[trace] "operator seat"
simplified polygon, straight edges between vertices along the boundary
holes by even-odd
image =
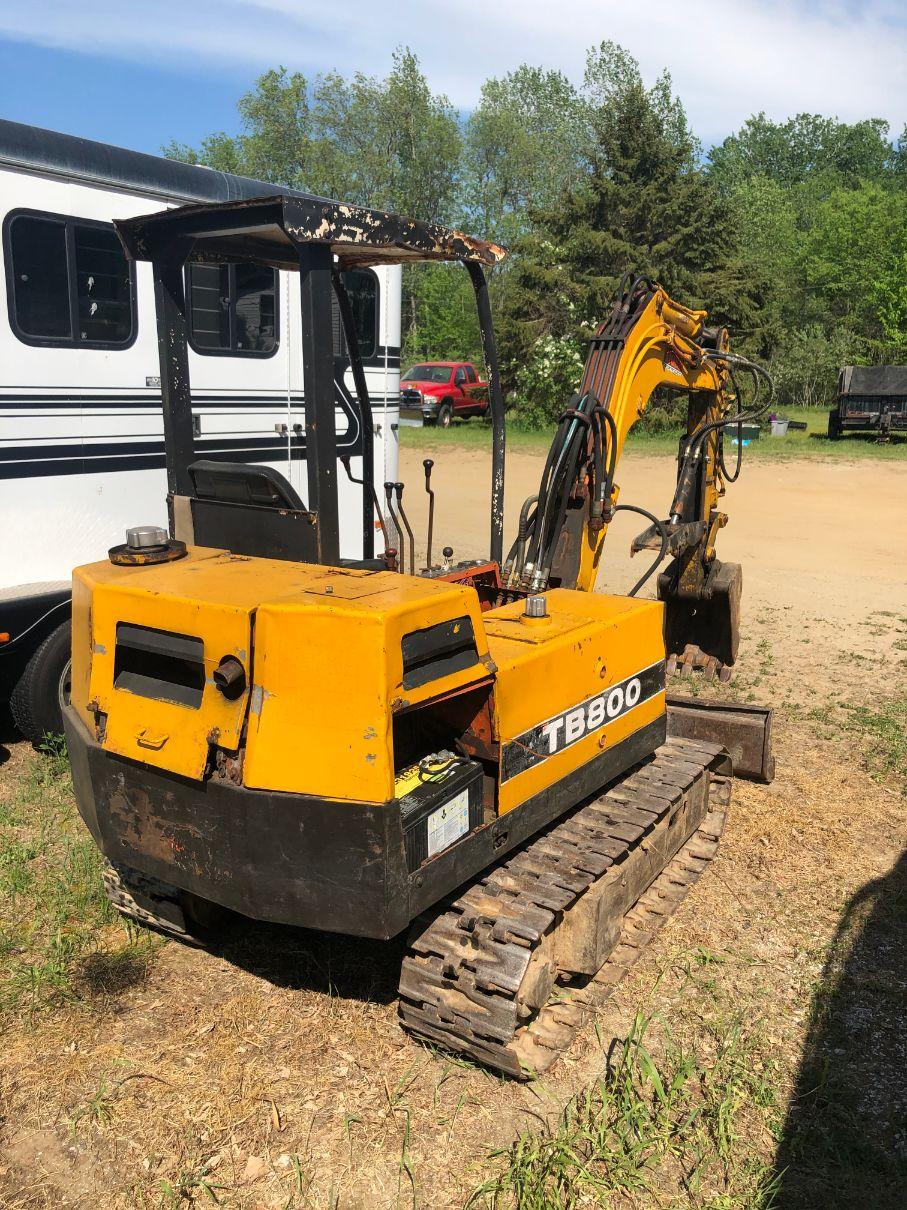
[[[283,474],[269,466],[198,459],[188,467],[194,490],[190,500],[195,544],[225,549],[237,554],[302,562],[317,562],[315,517],[306,508],[300,496]],[[340,566],[372,570],[385,570],[384,559],[341,559]]]

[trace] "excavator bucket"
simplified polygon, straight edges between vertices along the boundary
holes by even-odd
[[[665,645],[668,653],[680,656],[692,650],[724,667],[733,666],[738,654],[740,634],[740,603],[742,588],[742,565],[727,562],[719,564],[697,595],[684,591],[682,582],[676,588],[670,571],[658,576],[658,599],[665,603]]]

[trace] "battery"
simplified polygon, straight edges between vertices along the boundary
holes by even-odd
[[[410,872],[449,847],[483,822],[482,767],[478,762],[447,752],[433,754],[400,772],[395,779],[396,797],[400,804],[407,864]]]

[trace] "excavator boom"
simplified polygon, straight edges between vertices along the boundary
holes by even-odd
[[[659,286],[644,278],[626,279],[609,315],[592,338],[579,390],[562,414],[536,497],[524,504],[520,533],[505,567],[505,581],[509,587],[538,593],[551,585],[593,591],[608,529],[617,511],[635,511],[651,522],[633,543],[633,553],[650,548],[658,553],[654,563],[629,595],[634,595],[667,555],[673,560],[658,580],[658,596],[665,604],[665,635],[669,653],[678,658],[691,647],[698,650],[712,673],[734,664],[739,646],[740,567],[716,559],[716,537],[728,518],[718,507],[725,490],[723,434],[739,401],[731,366],[745,361],[729,353],[727,331],[706,326],[707,313],[678,304]],[[638,506],[620,503],[615,473],[627,436],[658,390],[685,392],[689,399],[686,431],[680,442],[675,493],[664,521]]]

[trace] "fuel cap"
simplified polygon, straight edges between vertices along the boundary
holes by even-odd
[[[162,547],[166,545],[168,540],[168,534],[161,526],[143,525],[127,529],[126,536],[126,546],[132,550],[144,550],[155,547]]]
[[[547,615],[547,603],[545,595],[530,595],[525,598],[524,616],[530,618],[545,618]]]
[[[186,546],[183,542],[169,539],[167,531],[160,526],[144,525],[127,528],[126,542],[109,550],[108,555],[112,563],[119,566],[133,566],[152,565],[174,561],[186,555]]]

